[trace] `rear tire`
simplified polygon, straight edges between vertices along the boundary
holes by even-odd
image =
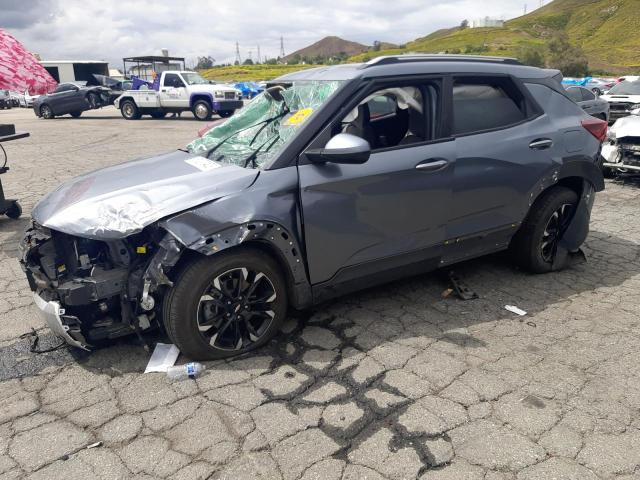
[[[224,358],[241,354],[259,348],[276,335],[285,317],[288,304],[286,286],[280,269],[273,259],[259,250],[242,248],[229,252],[223,252],[210,257],[199,257],[186,264],[179,273],[173,287],[165,295],[163,309],[164,325],[169,337],[185,355],[192,359],[209,360]]]
[[[149,115],[153,118],[156,119],[160,119],[164,118],[167,114],[167,112],[159,111],[155,112],[153,112]]]
[[[55,116],[51,108],[48,104],[45,104],[40,107],[40,116],[45,119],[53,119]]]
[[[198,120],[203,121],[207,121],[211,119],[212,114],[212,110],[211,106],[208,101],[204,100],[199,100],[194,103],[192,109],[192,113]]]
[[[140,118],[141,114],[136,104],[131,100],[125,100],[120,104],[120,108],[121,114],[125,119],[130,120],[136,120]]]
[[[217,114],[222,118],[227,118],[233,115],[235,111],[236,110],[227,110],[223,111],[218,111]]]
[[[512,240],[511,249],[515,261],[523,268],[534,273],[544,273],[564,268],[568,260],[568,255],[560,259],[561,251],[553,255],[558,238],[554,236],[557,230],[562,231],[573,216],[578,203],[578,194],[566,187],[557,186],[543,193],[532,206],[527,217]]]
[[[83,111],[78,111],[74,112],[71,112],[70,115],[74,118],[79,118],[81,116],[82,112]]]

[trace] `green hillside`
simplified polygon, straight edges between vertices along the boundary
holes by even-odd
[[[522,46],[533,45],[542,45],[557,32],[565,32],[572,44],[582,47],[587,56],[591,69],[607,71],[614,73],[624,73],[640,70],[640,0],[556,0],[527,15],[507,21],[504,28],[454,28],[441,30],[408,43],[404,49],[383,50],[379,52],[370,52],[352,57],[351,61],[362,61],[373,56],[409,52],[437,53],[441,52],[458,53],[475,53],[504,56],[517,56]]]
[[[207,79],[225,82],[258,81],[269,80],[285,74],[308,68],[316,67],[317,65],[299,65],[276,64],[272,65],[266,64],[261,64],[257,65],[244,65],[216,67],[204,70],[200,70],[200,74]]]

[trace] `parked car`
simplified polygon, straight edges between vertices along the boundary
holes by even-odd
[[[26,108],[32,108],[33,106],[33,102],[40,96],[38,95],[31,95],[28,90],[21,95],[20,100],[20,106]]]
[[[569,97],[573,100],[587,113],[595,117],[608,122],[609,120],[609,102],[600,98],[590,90],[588,88],[576,86],[567,86],[565,88]]]
[[[128,120],[135,120],[146,114],[156,118],[163,118],[168,113],[191,111],[198,120],[209,121],[214,112],[224,118],[230,117],[238,109],[243,105],[241,93],[236,89],[225,85],[213,84],[195,72],[183,71],[163,71],[156,81],[145,89],[131,90],[125,92],[115,100],[114,105],[120,110],[123,117]]]
[[[33,108],[36,116],[47,119],[51,119],[57,116],[68,114],[75,118],[81,117],[82,112],[92,109],[96,109],[110,104],[110,89],[105,87],[92,85],[87,87],[86,82],[78,82],[70,83],[62,83],[57,86],[53,93],[39,96],[33,103]]]
[[[11,109],[12,107],[12,102],[10,94],[8,90],[0,90],[0,109]]]
[[[17,108],[21,107],[20,106],[20,100],[21,96],[18,92],[9,91],[9,94],[11,102],[12,107]]]
[[[239,90],[242,94],[243,98],[251,99],[264,91],[264,87],[260,86],[257,82],[239,82],[234,85],[235,88]]]
[[[640,108],[640,81],[624,81],[614,86],[607,94],[600,97],[610,103],[610,121],[614,122],[618,119],[630,115],[633,110]]]
[[[635,172],[640,173],[640,108],[631,111],[629,116],[618,119],[608,131],[607,138],[603,145],[602,150],[603,169],[605,174]]]
[[[595,94],[599,96],[608,91],[611,87],[615,85],[615,81],[591,77],[577,78],[566,77],[562,81],[563,85],[568,86],[581,86],[586,88],[590,90]]]
[[[607,123],[589,116],[569,98],[560,83],[561,72],[524,66],[509,58],[430,55],[380,57],[367,63],[315,68],[283,76],[233,117],[180,150],[95,171],[65,183],[42,199],[32,211],[32,223],[20,244],[20,258],[36,303],[52,330],[70,344],[87,349],[103,339],[145,332],[161,324],[182,353],[193,359],[222,358],[256,349],[276,335],[289,307],[302,308],[352,291],[509,248],[516,262],[533,273],[561,270],[586,238],[595,193],[605,188],[598,157]],[[387,104],[388,114],[371,119],[370,104]]]

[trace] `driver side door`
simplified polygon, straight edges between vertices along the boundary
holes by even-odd
[[[456,144],[445,134],[439,133],[421,142],[373,149],[367,162],[362,164],[314,163],[299,165],[300,192],[308,267],[315,298],[321,298],[333,290],[341,293],[361,287],[364,281],[374,284],[411,273],[432,269],[438,265],[445,238],[445,222],[452,192],[451,187]],[[442,95],[438,93],[433,110],[423,99],[423,107],[431,125],[440,123]],[[322,147],[335,131],[334,127],[327,137],[327,128],[310,147]]]
[[[167,73],[164,77],[159,93],[162,106],[167,107],[183,107],[189,104],[186,93],[186,86],[182,78],[177,73]]]

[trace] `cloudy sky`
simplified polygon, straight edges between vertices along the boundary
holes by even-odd
[[[463,20],[489,16],[508,19],[522,14],[524,2],[528,2],[530,9],[540,4],[537,0],[339,0],[263,0],[259,1],[199,0],[111,1],[97,0],[0,0],[0,25],[43,59],[56,60],[66,59],[107,60],[118,66],[124,56],[160,54],[160,48],[168,48],[171,55],[184,56],[191,60],[202,55],[211,55],[220,63],[235,60],[235,42],[239,41],[242,57],[247,58],[251,49],[254,60],[258,44],[263,56],[273,57],[279,54],[279,37],[284,36],[286,54],[312,43],[327,35],[335,35],[370,45],[375,40],[403,43],[441,28],[459,24]]]

